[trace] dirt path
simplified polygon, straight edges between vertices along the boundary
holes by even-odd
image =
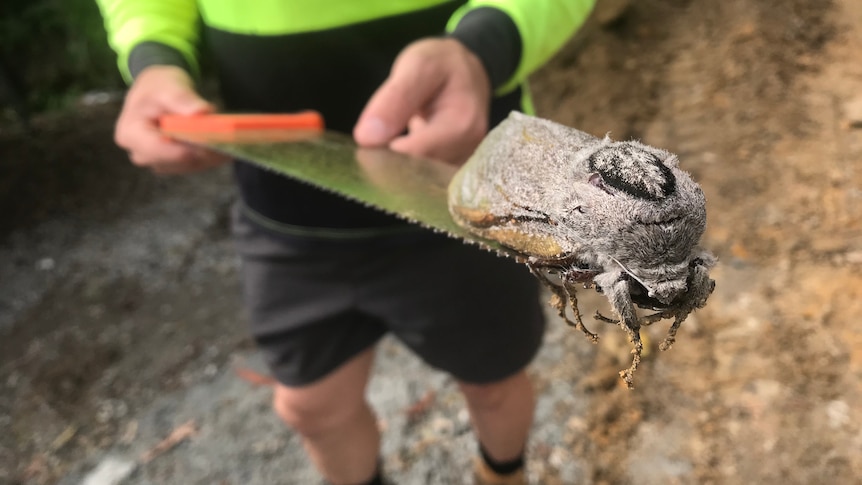
[[[709,223],[705,245],[720,256],[716,291],[709,305],[685,323],[671,352],[657,351],[664,328],[651,329],[652,349],[638,373],[636,391],[624,390],[615,373],[627,365],[627,345],[618,329],[606,328],[597,347],[561,325],[553,325],[533,371],[542,392],[529,464],[535,484],[622,484],[853,483],[862,473],[862,329],[855,320],[862,310],[862,4],[854,0],[642,0],[590,27],[536,77],[533,87],[540,114],[593,133],[636,138],[674,151],[708,194]],[[244,333],[225,218],[233,193],[225,171],[184,179],[156,179],[126,166],[110,142],[112,107],[64,119],[37,120],[34,137],[0,131],[0,203],[5,213],[0,232],[0,484],[78,483],[102,464],[125,474],[124,484],[175,483],[227,484],[316,483],[293,435],[280,427],[268,409],[269,389],[255,373],[264,371]],[[384,461],[397,483],[463,484],[473,445],[460,399],[448,379],[423,367],[394,342],[383,343],[370,393],[385,431]],[[145,464],[142,455],[188,421],[195,431]],[[604,303],[592,294],[581,303],[588,310]]]
[[[669,475],[684,483],[850,483],[862,475],[862,430],[861,426],[862,331],[857,324],[862,296],[862,130],[850,128],[858,122],[862,85],[862,9],[858,2],[752,1],[739,0],[723,2],[637,1],[622,20],[593,32],[584,46],[555,61],[536,85],[542,113],[589,131],[637,137],[679,153],[683,165],[703,184],[708,200],[709,221],[706,245],[720,256],[715,297],[672,351],[649,363],[642,377],[642,392],[628,393],[611,385],[592,394],[588,433],[577,441],[582,454],[589,455],[594,483],[670,483]],[[599,355],[594,371],[615,368],[610,356]]]

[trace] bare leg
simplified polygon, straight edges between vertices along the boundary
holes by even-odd
[[[503,462],[516,459],[524,453],[527,439],[532,422],[535,404],[535,394],[532,383],[524,370],[516,374],[497,382],[489,384],[472,384],[459,382],[459,386],[466,399],[473,426],[479,440],[489,455],[496,461]]]
[[[327,480],[336,485],[354,484],[367,482],[375,475],[380,445],[380,435],[374,415],[365,398],[365,390],[374,356],[373,349],[368,349],[317,382],[301,387],[277,386],[274,397],[275,410],[282,420],[302,436],[305,449],[319,471]]]

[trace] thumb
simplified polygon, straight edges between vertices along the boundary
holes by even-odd
[[[161,103],[164,109],[169,112],[181,115],[190,115],[206,113],[214,111],[214,106],[202,98],[190,86],[177,86],[175,89],[164,91],[162,96]]]
[[[446,80],[443,69],[434,67],[433,62],[421,66],[423,59],[409,55],[408,51],[395,63],[389,77],[380,87],[371,98],[360,116],[353,133],[356,142],[361,146],[383,146],[404,132],[408,125],[408,121],[415,115],[420,114],[428,103],[443,86]]]

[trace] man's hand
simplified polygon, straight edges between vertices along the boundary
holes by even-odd
[[[414,155],[431,157],[458,164],[465,162],[487,132],[491,92],[490,81],[480,60],[456,39],[427,39],[413,43],[404,49],[395,61],[390,75],[368,102],[354,129],[354,137],[360,146],[371,147],[387,146],[393,150]]]
[[[143,70],[135,80],[125,100],[123,108],[116,125],[115,140],[118,145],[128,151],[131,161],[136,165],[148,168],[159,174],[176,174],[200,171],[227,162],[230,158],[202,149],[188,146],[166,139],[158,130],[158,120],[163,115],[170,114],[191,115],[211,112],[215,109],[194,91],[192,79],[183,69],[171,66],[152,66]]]

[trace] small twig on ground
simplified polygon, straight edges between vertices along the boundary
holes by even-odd
[[[173,448],[183,441],[193,436],[197,433],[197,426],[194,420],[189,420],[176,428],[165,438],[148,451],[142,454],[138,461],[142,464],[150,463],[149,462]]]
[[[408,421],[413,421],[418,419],[427,412],[433,403],[436,396],[436,393],[432,390],[428,390],[424,396],[409,406],[405,411]]]
[[[50,445],[50,449],[52,452],[56,452],[64,446],[74,437],[78,430],[77,426],[73,424],[68,426],[54,439]]]
[[[135,438],[137,437],[139,424],[137,420],[131,420],[126,426],[124,431],[122,435],[119,439],[119,443],[124,445],[128,445],[134,442]]]
[[[255,386],[263,386],[272,387],[278,383],[273,377],[261,374],[247,367],[240,367],[235,370],[237,376]]]

